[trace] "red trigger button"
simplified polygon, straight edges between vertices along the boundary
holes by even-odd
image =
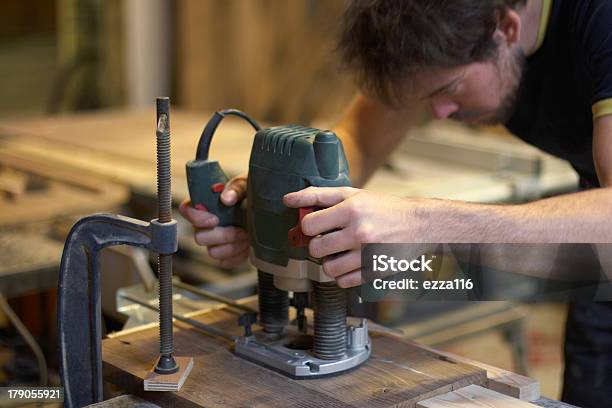
[[[212,192],[217,193],[224,191],[225,185],[224,183],[214,183],[216,184],[212,184],[211,188]]]
[[[316,207],[304,207],[298,209],[298,221],[296,225],[288,231],[288,235],[289,245],[292,247],[303,247],[308,245],[312,237],[304,235],[301,228],[301,221],[306,215],[316,211]]]
[[[315,207],[303,207],[298,209],[299,211],[298,220],[301,221],[306,215],[311,213],[315,211]]]

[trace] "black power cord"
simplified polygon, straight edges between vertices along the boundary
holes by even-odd
[[[220,122],[228,115],[234,115],[246,120],[257,131],[261,130],[260,125],[253,119],[243,112],[235,109],[228,109],[215,112],[205,127],[201,135],[196,152],[196,160],[208,160],[209,151],[213,136]]]

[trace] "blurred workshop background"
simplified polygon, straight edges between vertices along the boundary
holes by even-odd
[[[172,102],[174,200],[177,205],[187,194],[183,164],[192,157],[202,127],[214,110],[230,107],[241,109],[265,124],[294,123],[331,126],[356,91],[349,74],[343,73],[334,54],[334,36],[343,6],[342,0],[222,0],[3,0],[0,23],[0,385],[57,384],[55,309],[57,274],[64,237],[72,224],[81,216],[95,212],[121,213],[148,221],[155,213],[154,97],[168,94]],[[576,189],[577,178],[569,166],[511,138],[501,129],[464,127],[447,121],[420,126],[370,182],[367,188],[409,196],[429,196],[487,202],[522,202]],[[368,305],[367,314],[378,322],[398,328],[417,341],[499,367],[526,374],[540,380],[543,396],[559,398],[562,369],[562,345],[565,305],[560,303],[473,302],[468,304],[449,303]],[[154,274],[148,254],[128,248],[106,250],[102,260],[104,318],[107,333],[157,319],[155,315],[121,299],[124,293],[154,302]],[[218,268],[193,241],[190,227],[175,213],[181,224],[180,249],[174,268],[177,279],[236,298],[254,294],[255,273],[249,266],[228,271]],[[211,152],[231,174],[246,170],[252,133],[243,124],[227,121],[216,138]],[[210,304],[175,287],[176,311],[184,312]]]

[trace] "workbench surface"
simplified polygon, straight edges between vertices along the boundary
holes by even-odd
[[[530,378],[419,345],[403,338],[395,331],[370,322],[370,333],[373,345],[373,353],[369,361],[354,371],[335,377],[311,380],[294,380],[235,356],[231,351],[231,343],[227,340],[210,336],[180,322],[175,322],[175,355],[195,357],[195,365],[181,391],[177,393],[143,392],[143,379],[154,363],[159,351],[157,324],[152,324],[112,334],[102,342],[105,380],[116,385],[126,392],[136,394],[150,402],[162,406],[326,406],[346,407],[351,406],[384,407],[398,405],[414,408],[419,401],[460,389],[473,383],[509,396],[517,403],[538,400],[541,406],[563,407],[559,405],[543,405],[551,401],[540,399],[538,382]],[[210,324],[239,336],[242,330],[237,324],[237,314],[222,305],[189,314],[188,317]],[[256,296],[239,301],[256,307]]]
[[[126,394],[95,404],[88,406],[91,408],[161,408],[160,406],[144,400],[137,396],[130,394]],[[547,408],[577,408],[577,407],[558,401],[543,397],[531,402],[537,406]]]
[[[391,158],[388,166],[375,174],[366,187],[371,190],[407,196],[432,197],[487,202],[522,200],[551,191],[565,190],[576,185],[577,177],[569,165],[521,142],[497,137],[492,132],[478,131],[440,120],[425,127],[416,129]],[[155,114],[153,109],[134,111],[126,110],[104,111],[22,120],[0,122],[1,152],[5,151],[87,174],[103,177],[152,194],[155,188]],[[178,202],[188,195],[185,174],[185,163],[194,158],[197,143],[203,128],[210,117],[209,113],[191,112],[173,108],[171,114],[173,193]],[[219,160],[225,171],[231,175],[247,172],[254,130],[245,122],[229,117],[220,126],[211,145],[211,159]]]
[[[159,349],[157,327],[110,338],[103,341],[103,354],[105,378],[129,392],[140,394],[149,401],[167,406],[251,406],[274,407],[303,406],[340,407],[386,407],[401,403],[408,407],[415,406],[417,401],[441,394],[472,384],[484,384],[486,380],[486,370],[453,360],[385,333],[371,331],[373,353],[369,361],[359,368],[339,376],[310,380],[294,380],[233,355],[228,340],[213,338],[177,321],[174,338],[175,355],[195,357],[194,367],[181,391],[177,393],[141,392],[143,379],[155,360]],[[242,329],[237,325],[237,315],[227,309],[217,309],[198,315],[196,319],[239,335]]]

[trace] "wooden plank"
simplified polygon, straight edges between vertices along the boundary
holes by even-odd
[[[0,136],[4,136],[1,151],[57,167],[85,176],[98,176],[136,188],[144,188],[154,192],[156,183],[155,160],[155,111],[150,109],[141,111],[112,111],[76,114],[69,117],[62,116],[0,123]],[[173,194],[179,200],[187,195],[185,163],[195,158],[196,147],[201,133],[211,114],[207,113],[184,112],[179,109],[171,109]],[[211,159],[219,160],[227,174],[234,175],[247,171],[254,131],[246,122],[230,117],[222,123],[215,135],[211,148]]]
[[[105,401],[93,404],[87,406],[87,408],[131,408],[135,407],[142,408],[160,408],[159,406],[148,402],[134,395],[126,394],[127,395],[122,395],[109,399]]]
[[[532,401],[540,398],[540,390],[539,381],[535,379],[482,363],[472,364],[487,371],[487,388],[524,401]]]
[[[486,387],[490,389],[524,401],[533,401],[540,398],[540,390],[539,381],[513,372],[496,367],[464,357],[451,353],[434,349],[424,345],[415,343],[403,337],[403,332],[395,329],[392,329],[370,322],[370,331],[374,331],[383,333],[411,343],[421,348],[456,361],[475,366],[486,370],[487,376]]]
[[[51,164],[85,175],[101,176],[109,180],[125,184],[140,192],[154,193],[155,185],[155,112],[151,110],[139,111],[103,111],[43,118],[0,122],[0,136],[4,136],[1,150],[44,163]],[[517,185],[529,185],[531,178],[527,176],[510,180],[496,180],[495,175],[476,168],[460,166],[410,155],[400,149],[391,159],[393,170],[379,170],[368,183],[367,188],[379,192],[407,195],[491,202],[507,201],[515,194]],[[196,146],[203,127],[210,117],[210,113],[188,112],[172,108],[172,157],[173,195],[178,202],[188,195],[184,163],[194,158]],[[246,122],[229,117],[219,128],[212,143],[211,159],[218,160],[229,175],[243,173],[247,170],[253,131]],[[564,188],[575,181],[575,173],[547,155],[543,175],[539,180],[545,188],[556,190]],[[426,133],[435,136],[439,128],[433,125]],[[256,111],[246,110],[265,125]],[[446,137],[452,135],[441,126],[439,131]],[[278,96],[286,99],[286,85]]]
[[[486,370],[487,376],[486,387],[490,389],[524,401],[532,401],[540,398],[540,390],[539,381],[510,371],[499,368],[480,362],[475,361],[468,358],[462,357],[455,354],[436,350],[439,354],[447,357],[459,362],[472,365]],[[425,349],[434,350],[425,346],[420,346]]]
[[[27,156],[5,151],[0,147],[0,166],[22,176],[24,186],[23,191],[18,194],[9,195],[9,199],[0,202],[0,226],[5,226],[49,220],[54,218],[93,212],[110,211],[126,201],[128,197],[128,191],[125,187],[99,178],[93,179],[76,172],[72,172],[46,162],[34,160]],[[27,188],[29,179],[35,187]]]
[[[478,376],[482,373],[471,372],[470,366],[442,357],[434,352],[429,352],[414,345],[398,341],[391,337],[372,333],[373,353],[368,363],[353,373],[336,377],[331,380],[319,380],[305,383],[306,387],[320,390],[330,396],[334,396],[355,406],[381,407],[400,405],[413,407],[417,401],[474,383],[483,384]]]
[[[105,365],[105,377],[128,391],[139,394],[149,401],[167,406],[277,406],[384,407],[400,405],[413,408],[418,400],[441,394],[472,384],[484,384],[486,379],[484,370],[442,356],[413,344],[383,333],[372,333],[373,353],[369,361],[354,371],[335,377],[311,380],[294,380],[235,356],[231,351],[231,344],[225,340],[210,337],[190,327],[177,322],[174,341],[177,356],[192,356],[195,360],[194,367],[182,390],[177,393],[147,393],[142,390],[142,381],[158,353],[158,335],[156,327],[103,341],[103,357]],[[239,335],[240,329],[236,323],[236,315],[221,308],[195,318]]]
[[[475,385],[472,385],[438,396],[422,401],[417,404],[417,408],[451,408],[474,407],[501,408],[531,408],[536,407],[536,405],[516,399],[488,389]]]

